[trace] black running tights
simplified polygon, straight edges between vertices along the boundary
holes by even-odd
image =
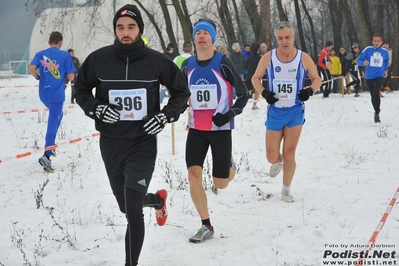
[[[126,259],[125,266],[137,266],[139,257],[141,251],[144,239],[145,231],[143,209],[143,202],[145,195],[137,191],[125,187],[125,196],[120,195],[116,195],[117,202],[121,211],[126,214],[127,219],[128,223],[125,238],[125,245]]]
[[[324,69],[318,66],[318,70],[323,81],[327,81],[320,86],[323,88],[323,96],[325,97],[329,97],[329,95],[331,92],[332,85],[333,83],[331,74],[329,70],[328,69]]]
[[[388,74],[386,78],[384,79],[383,83],[383,87],[387,87],[389,84],[391,80],[391,67],[388,67]]]
[[[381,102],[379,94],[383,81],[383,77],[377,77],[379,78],[371,79],[366,79],[366,82],[370,92],[371,98],[371,100],[375,113],[378,114],[380,113],[380,102]]]
[[[355,90],[355,94],[358,94],[360,86],[360,80],[359,76],[358,71],[354,71],[350,70],[348,71],[352,79],[352,82],[348,83],[346,86],[347,88],[353,85],[354,85]]]

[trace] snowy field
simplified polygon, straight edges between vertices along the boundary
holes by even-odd
[[[227,189],[215,193],[211,190],[209,158],[204,168],[204,174],[211,220],[215,230],[214,238],[198,245],[187,241],[202,225],[189,195],[184,156],[187,113],[175,125],[175,155],[172,155],[172,128],[169,124],[159,136],[159,149],[157,165],[149,191],[165,188],[169,191],[168,205],[169,219],[164,227],[157,226],[153,209],[145,209],[146,235],[139,266],[203,266],[232,266],[332,265],[329,261],[350,265],[357,259],[333,258],[343,253],[362,251],[376,229],[399,185],[399,92],[386,93],[381,105],[381,124],[374,124],[369,92],[362,92],[359,98],[334,94],[324,100],[319,93],[306,102],[306,121],[297,150],[297,167],[291,191],[296,200],[290,205],[280,200],[282,174],[273,179],[268,176],[270,164],[266,161],[264,144],[266,101],[259,102],[260,110],[252,110],[250,102],[242,114],[235,119],[237,127],[233,134],[233,155],[238,167],[238,173]],[[111,266],[124,264],[124,239],[126,220],[120,211],[112,194],[101,158],[94,124],[77,105],[70,105],[70,89],[67,88],[64,116],[57,138],[59,145],[57,157],[52,160],[55,174],[45,173],[37,161],[43,151],[47,114],[38,97],[37,80],[27,78],[0,80],[1,137],[0,142],[0,189],[1,215],[0,266],[39,265],[53,266],[58,265]],[[389,257],[366,260],[373,265],[399,265],[398,251],[399,243],[399,205],[396,201],[376,240],[374,250],[381,251]],[[28,154],[17,160],[18,154]]]

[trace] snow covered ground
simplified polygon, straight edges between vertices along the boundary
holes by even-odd
[[[190,244],[188,239],[202,225],[189,196],[184,156],[187,113],[175,125],[175,155],[172,155],[171,126],[167,126],[159,136],[159,151],[157,165],[149,191],[165,188],[169,191],[168,205],[169,217],[165,227],[157,226],[153,209],[145,209],[146,235],[139,266],[171,265],[175,266],[226,265],[274,266],[281,265],[330,265],[329,261],[345,263],[336,265],[350,265],[356,262],[356,258],[342,258],[345,254],[362,251],[379,224],[399,185],[399,92],[385,94],[381,106],[381,124],[375,124],[369,93],[363,92],[359,98],[335,94],[324,100],[319,93],[306,102],[306,121],[297,150],[297,167],[292,188],[295,203],[289,204],[280,201],[282,174],[273,179],[268,176],[270,164],[266,161],[264,145],[266,102],[261,100],[259,110],[252,110],[250,102],[242,114],[236,118],[237,127],[233,134],[233,155],[239,169],[236,177],[226,189],[213,194],[209,177],[211,170],[207,164],[204,169],[211,220],[215,230],[214,238],[201,244]],[[111,192],[100,154],[94,124],[78,106],[69,104],[70,92],[68,87],[64,116],[57,138],[59,144],[58,155],[53,161],[54,174],[45,173],[37,161],[43,151],[47,114],[38,97],[36,79],[26,78],[0,80],[1,135],[0,140],[0,192],[1,212],[0,265],[8,266],[23,265],[124,265],[124,238],[126,222]],[[399,207],[396,201],[377,238],[375,250],[385,252],[389,257],[366,260],[373,265],[398,265],[399,229]],[[33,153],[19,159],[14,155],[28,153]],[[77,141],[70,145],[69,140]]]

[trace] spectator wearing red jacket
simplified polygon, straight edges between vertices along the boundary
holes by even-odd
[[[328,98],[330,93],[331,93],[332,83],[332,79],[330,71],[331,67],[330,65],[331,63],[329,55],[330,52],[333,47],[333,43],[331,41],[327,41],[324,47],[320,53],[317,64],[317,68],[319,72],[320,77],[322,77],[323,83],[324,84],[320,87],[323,89],[323,98]]]

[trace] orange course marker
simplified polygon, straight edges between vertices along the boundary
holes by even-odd
[[[376,228],[371,237],[368,243],[368,251],[371,251],[376,241],[377,237],[379,233],[382,229],[385,224],[386,220],[389,215],[389,214],[393,208],[395,203],[399,196],[399,187],[398,187],[394,196],[390,201],[390,202],[385,212]],[[357,262],[356,266],[357,266],[366,265],[362,262],[368,258],[361,257]]]
[[[46,151],[58,148],[59,147],[65,145],[73,144],[81,141],[85,139],[88,139],[92,137],[97,137],[101,135],[99,134],[101,133],[97,132],[86,136],[77,138],[67,141],[49,146],[45,147],[44,150],[45,151]],[[33,153],[42,152],[41,148],[36,150],[26,152],[0,159],[0,164],[2,164],[4,162],[9,161],[15,159],[19,159],[27,157],[33,154]]]

